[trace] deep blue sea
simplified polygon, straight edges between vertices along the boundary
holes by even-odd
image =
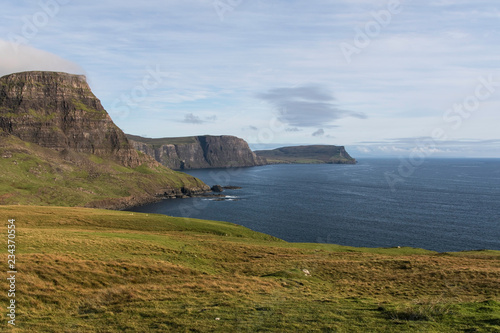
[[[306,242],[329,243],[361,247],[386,247],[405,246],[422,248],[441,252],[486,249],[500,250],[500,159],[429,159],[416,168],[409,168],[396,159],[365,159],[354,165],[279,165],[234,169],[193,170],[187,172],[209,184],[241,186],[240,190],[225,190],[226,199],[220,201],[213,198],[196,198],[167,200],[133,209],[135,211],[232,222],[292,242]],[[397,183],[391,188],[390,183],[396,179]]]

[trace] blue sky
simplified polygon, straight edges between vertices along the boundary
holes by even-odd
[[[75,0],[10,1],[4,4],[0,22],[0,75],[27,70],[51,70],[85,74],[93,90],[118,126],[128,133],[152,137],[199,135],[234,135],[244,138],[254,147],[275,147],[287,144],[331,144],[346,145],[353,156],[407,156],[416,151],[429,157],[459,156],[472,157],[500,157],[500,32],[498,28],[500,13],[498,2],[453,0],[428,1],[318,0],[301,1],[221,0],[167,0],[79,2]]]

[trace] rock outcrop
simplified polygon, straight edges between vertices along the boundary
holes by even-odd
[[[305,146],[300,146],[284,147],[271,150],[266,150],[256,151],[255,153],[262,158],[266,158],[269,164],[287,163],[308,164],[324,163],[333,164],[355,164],[356,160],[347,153],[344,146],[326,145],[307,145]]]
[[[212,168],[241,167],[246,167],[264,165],[267,163],[265,159],[258,156],[252,152],[247,143],[242,139],[232,136],[203,136],[175,138],[149,139],[131,135],[127,135],[133,146],[140,151],[153,157],[162,164],[172,169],[177,170]]]
[[[216,193],[219,193],[224,191],[224,188],[220,185],[216,185],[212,186],[211,190]]]
[[[8,134],[14,135],[24,141],[35,143],[43,147],[61,150],[69,149],[79,152],[84,152],[114,159],[126,166],[135,167],[143,163],[135,149],[131,146],[123,132],[116,126],[88,85],[85,76],[64,73],[35,71],[12,74],[0,78],[0,130]]]
[[[36,71],[12,74],[0,78],[0,153],[2,165],[0,196],[0,204],[29,204],[121,209],[166,198],[193,196],[210,191],[210,187],[194,177],[168,169],[149,156],[138,152],[123,133],[113,122],[89,87],[84,76],[53,72],[40,72]]]

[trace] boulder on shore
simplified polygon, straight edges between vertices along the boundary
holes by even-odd
[[[224,188],[222,186],[218,185],[213,185],[215,186],[212,186],[211,190],[214,192],[219,193],[224,191]]]

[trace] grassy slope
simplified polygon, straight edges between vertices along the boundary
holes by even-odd
[[[16,218],[18,279],[17,290],[19,332],[269,332],[498,332],[500,328],[500,253],[492,251],[444,254],[414,249],[362,249],[321,244],[291,244],[229,223],[195,220],[154,215],[75,208],[0,206],[0,219],[5,225],[8,218]],[[7,262],[6,230],[4,226],[0,231],[0,261]],[[0,296],[0,304],[8,304],[4,291]],[[312,276],[305,276],[301,269],[308,269]],[[6,327],[5,319],[0,325]]]
[[[139,198],[154,195],[156,190],[167,187],[196,186],[198,181],[191,176],[162,167],[151,167],[144,165],[134,169],[124,167],[111,161],[92,155],[72,152],[65,156],[59,152],[22,141],[12,136],[0,138],[0,204],[19,204],[40,205],[113,207],[114,203],[124,199],[133,201]]]

